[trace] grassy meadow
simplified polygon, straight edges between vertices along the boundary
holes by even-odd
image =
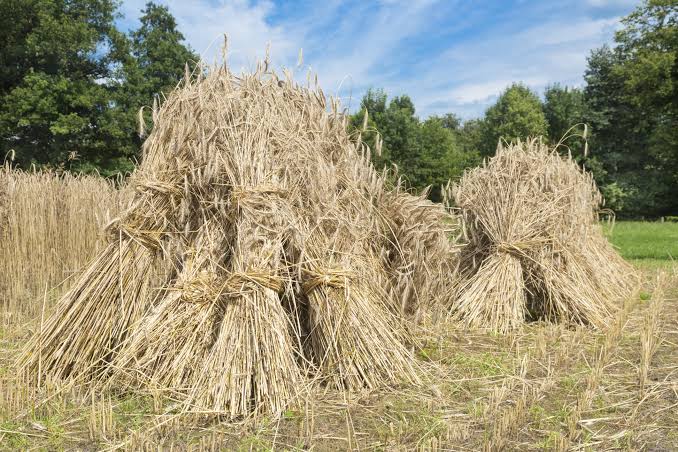
[[[605,225],[605,233],[626,260],[648,260],[668,261],[678,259],[678,222],[652,222],[630,221],[619,221],[612,225]]]
[[[20,306],[6,301],[0,307],[0,450],[271,450],[649,450],[677,450],[678,442],[678,265],[670,258],[678,256],[678,223],[619,222],[605,232],[624,257],[633,262],[642,278],[640,293],[625,301],[610,328],[596,332],[588,328],[536,323],[508,335],[462,330],[449,322],[423,323],[415,328],[420,342],[417,354],[422,365],[431,368],[432,379],[419,387],[411,386],[355,393],[350,400],[338,394],[315,398],[313,391],[299,406],[290,407],[282,419],[261,418],[232,423],[212,421],[186,423],[182,415],[171,410],[172,400],[160,395],[141,396],[112,390],[91,395],[61,384],[50,383],[38,394],[16,379],[11,366],[20,348],[40,324],[43,309],[48,310],[63,289],[58,288]]]

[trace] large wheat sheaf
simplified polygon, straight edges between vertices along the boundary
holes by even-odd
[[[238,416],[262,412],[280,413],[315,381],[343,390],[420,381],[420,370],[409,348],[413,340],[407,325],[432,300],[443,300],[448,290],[440,275],[453,276],[455,251],[448,239],[450,216],[443,207],[407,193],[370,165],[369,149],[361,142],[360,132],[347,132],[347,117],[334,100],[327,101],[319,87],[301,87],[288,75],[280,78],[263,63],[251,74],[236,75],[221,66],[187,77],[154,113],[154,126],[144,146],[144,159],[127,184],[135,197],[125,212],[108,226],[109,243],[76,282],[25,349],[19,364],[30,374],[77,381],[90,386],[166,392],[188,410]],[[435,243],[440,246],[423,251],[421,243]]]
[[[460,260],[461,274],[453,304],[454,316],[468,326],[486,328],[504,332],[519,326],[527,319],[582,323],[600,327],[608,326],[616,309],[615,301],[630,294],[638,281],[631,266],[622,259],[603,236],[598,219],[602,198],[591,175],[583,170],[569,157],[564,157],[538,139],[499,145],[495,156],[482,166],[467,172],[452,189],[454,199],[461,213],[466,244]]]

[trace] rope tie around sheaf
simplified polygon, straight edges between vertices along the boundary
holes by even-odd
[[[233,187],[231,194],[231,199],[235,202],[239,203],[250,202],[255,202],[258,200],[262,200],[271,195],[282,197],[287,191],[278,186],[262,184],[254,187]]]
[[[245,272],[234,272],[230,274],[226,281],[225,287],[227,288],[227,292],[231,294],[241,292],[244,287],[256,286],[270,289],[278,293],[284,292],[284,279],[278,275],[263,271],[251,271],[253,270]]]
[[[202,271],[192,278],[179,283],[174,290],[181,291],[182,300],[189,303],[202,304],[217,300],[220,296],[234,297],[254,288],[267,288],[281,294],[284,290],[284,279],[277,275],[264,271],[251,270],[246,272],[231,272],[225,280],[214,273],[209,271]],[[344,288],[349,280],[353,277],[353,273],[345,270],[333,270],[317,271],[305,270],[304,274],[308,277],[302,285],[302,291],[307,294],[320,287]]]
[[[199,304],[206,303],[216,300],[221,296],[234,297],[254,288],[267,288],[279,293],[284,292],[284,280],[279,276],[268,272],[255,270],[251,270],[246,272],[232,272],[225,279],[209,271],[202,271],[192,278],[181,282],[175,289],[181,291],[182,300],[191,303]]]
[[[158,250],[162,248],[162,238],[168,233],[163,229],[158,227],[163,219],[167,220],[165,216],[168,206],[164,205],[165,197],[180,197],[184,194],[179,186],[154,179],[148,179],[137,182],[134,187],[136,191],[142,195],[135,196],[134,204],[119,218],[114,219],[104,228],[113,237],[123,236],[131,239],[150,249]],[[156,206],[157,216],[153,217],[148,213],[149,205],[145,203],[152,199],[157,200],[150,206]],[[150,196],[147,192],[153,192]]]
[[[326,269],[322,270],[304,270],[304,273],[307,278],[302,285],[302,291],[307,294],[320,287],[344,288],[349,280],[353,278],[354,274],[350,271],[337,269]]]
[[[117,236],[122,235],[135,241],[150,249],[159,250],[162,246],[161,239],[165,232],[161,230],[156,230],[144,229],[122,221],[118,219],[111,223],[106,228],[107,232],[113,236]]]
[[[500,254],[507,254],[517,256],[525,256],[527,252],[533,249],[541,247],[545,245],[546,241],[542,240],[529,240],[531,241],[516,242],[512,243],[508,242],[498,242],[492,247],[494,251]]]
[[[150,179],[146,180],[138,181],[134,186],[135,190],[139,193],[150,192],[148,191],[166,195],[175,196],[181,196],[183,192],[181,187],[173,184],[155,179]]]

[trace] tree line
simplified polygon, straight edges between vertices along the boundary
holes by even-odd
[[[624,19],[612,45],[593,50],[588,58],[583,87],[548,86],[541,97],[519,82],[508,87],[482,117],[463,121],[453,113],[420,119],[410,98],[405,94],[390,99],[382,89],[371,89],[363,97],[360,110],[351,116],[350,127],[358,129],[368,126],[361,136],[376,151],[372,155],[376,168],[395,167],[414,189],[431,186],[430,198],[440,200],[440,187],[493,154],[498,141],[541,135],[562,152],[568,152],[593,174],[610,207],[625,217],[678,215],[678,4],[673,0],[646,0]],[[0,0],[0,32],[4,43],[0,53],[0,133],[3,155],[11,152],[18,166],[49,166],[111,175],[132,170],[143,140],[137,132],[138,110],[174,87],[184,74],[186,63],[192,71],[199,57],[189,48],[167,8],[150,2],[142,9],[139,28],[123,34],[114,24],[118,14],[115,0]]]
[[[500,139],[509,141],[530,136],[542,136],[564,153],[569,153],[593,174],[610,208],[627,217],[654,217],[678,214],[678,4],[673,0],[648,0],[622,20],[622,28],[615,34],[614,45],[593,50],[588,58],[583,87],[569,87],[556,84],[546,87],[542,98],[521,83],[516,83],[507,88],[481,118],[462,122],[456,115],[433,116],[421,122],[416,116],[412,101],[406,96],[394,97],[389,103],[383,90],[370,90],[362,99],[361,110],[352,117],[353,128],[363,127],[364,111],[368,112],[368,132],[363,134],[369,144],[376,146],[376,130],[382,135],[382,154],[373,158],[377,166],[394,165],[417,189],[432,184],[431,198],[440,198],[439,186],[449,179],[459,178],[465,168],[474,167],[493,154]]]

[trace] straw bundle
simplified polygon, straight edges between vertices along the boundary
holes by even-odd
[[[571,158],[564,158],[537,139],[498,147],[496,155],[482,166],[466,173],[452,191],[461,212],[467,243],[461,257],[462,277],[454,304],[455,316],[469,326],[505,331],[519,326],[527,319],[574,322],[600,327],[608,324],[615,310],[614,300],[627,295],[636,283],[632,268],[622,260],[603,237],[598,225],[598,210],[602,203],[602,198],[590,174],[583,172]]]
[[[384,228],[387,246],[382,252],[386,265],[392,275],[390,289],[390,296],[399,301],[403,311],[418,318],[424,313],[435,312],[435,308],[442,306],[446,303],[450,296],[449,286],[457,271],[458,259],[458,247],[456,243],[459,228],[457,220],[440,204],[433,203],[427,199],[426,192],[415,197],[403,191],[399,184],[395,190],[386,194],[380,204],[380,216],[385,222]]]
[[[315,226],[305,239],[305,255],[300,266],[302,274],[302,290],[305,295],[308,312],[308,353],[320,370],[324,380],[341,389],[354,389],[364,386],[372,388],[390,382],[401,380],[417,382],[416,368],[405,345],[409,340],[398,316],[393,302],[375,282],[385,278],[384,270],[366,242],[365,229],[350,226],[362,223],[360,218],[353,217],[351,222],[343,221],[338,217],[328,216]]]
[[[282,80],[264,63],[254,73],[236,76],[221,66],[187,78],[154,114],[154,128],[144,146],[144,161],[128,181],[136,193],[128,209],[108,227],[110,243],[61,302],[40,333],[33,338],[20,360],[23,369],[34,374],[46,373],[93,385],[168,392],[188,410],[238,416],[264,412],[280,413],[301,394],[308,382],[318,380],[343,390],[421,380],[411,352],[406,313],[416,311],[410,298],[399,298],[398,289],[418,284],[430,295],[440,298],[444,286],[430,281],[440,272],[442,259],[453,255],[449,245],[432,260],[416,239],[425,236],[428,244],[448,237],[444,226],[438,226],[427,232],[416,230],[432,226],[448,214],[402,192],[386,188],[386,179],[371,167],[368,150],[359,137],[347,134],[347,119],[334,99],[328,110],[322,90],[298,87],[288,73]]]
[[[0,167],[0,234],[4,235],[4,232],[7,227],[7,217],[9,212],[10,196],[9,192],[10,176],[9,165]]]

